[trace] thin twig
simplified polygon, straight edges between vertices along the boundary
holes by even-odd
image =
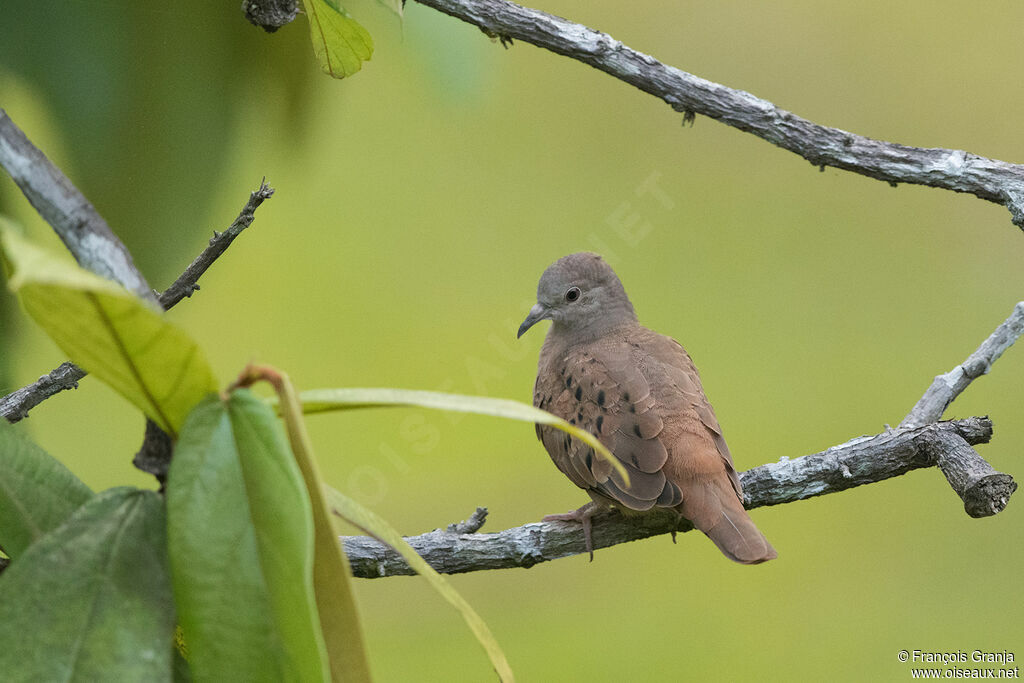
[[[975,379],[987,373],[993,364],[1024,332],[1024,301],[1017,303],[1012,313],[965,361],[946,373],[936,376],[933,382],[913,408],[900,424],[900,427],[918,426],[939,420],[951,402]]]
[[[215,231],[207,247],[165,291],[159,295],[158,301],[165,310],[169,309],[185,297],[190,297],[193,292],[199,289],[198,280],[241,232],[250,226],[254,219],[254,212],[263,202],[274,194],[274,189],[268,186],[264,177],[259,188],[250,194],[250,198],[234,222],[224,231],[219,233]]]
[[[895,477],[916,469],[935,465],[934,449],[938,435],[956,436],[971,444],[988,443],[992,433],[992,422],[982,416],[962,420],[934,423],[918,428],[889,430],[873,436],[860,437],[817,454],[762,465],[740,475],[748,508],[782,504],[833,493]],[[438,572],[449,573],[531,566],[541,562],[586,552],[585,543],[579,525],[569,522],[538,522],[490,534],[460,534],[439,530],[406,539]],[[593,530],[594,548],[601,548],[662,534],[693,529],[684,519],[677,527],[677,516],[671,511],[661,511],[626,517],[613,510],[595,514]],[[363,579],[414,573],[396,553],[374,539],[356,536],[342,538],[354,575]]]
[[[486,520],[488,509],[485,507],[477,507],[473,514],[466,520],[448,525],[447,530],[449,533],[460,534],[467,534],[474,533],[482,527]]]
[[[12,423],[16,422],[28,416],[29,411],[44,400],[64,390],[76,388],[78,381],[86,375],[85,371],[70,362],[65,362],[46,375],[41,376],[37,381],[0,398],[0,415]]]
[[[214,234],[207,247],[189,266],[181,276],[156,299],[167,310],[199,288],[197,281],[228,247],[235,238],[253,222],[255,209],[274,193],[274,189],[267,185],[264,179],[258,189],[250,194],[249,199],[236,219],[224,232]],[[28,416],[29,411],[48,398],[64,390],[77,388],[77,383],[88,373],[72,363],[66,362],[33,383],[0,398],[0,415],[13,423]]]
[[[866,137],[811,122],[750,93],[715,83],[662,63],[651,56],[635,50],[608,35],[559,17],[504,0],[415,0],[480,28],[489,36],[501,38],[504,45],[513,38],[583,62],[660,99],[684,115],[684,122],[691,122],[698,113],[757,136],[801,156],[822,170],[827,165],[891,183],[911,183],[966,193],[1008,207],[1013,222],[1024,229],[1024,166],[983,157],[960,150],[911,147]]]

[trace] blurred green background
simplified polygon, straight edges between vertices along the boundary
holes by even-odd
[[[1021,300],[1024,237],[1003,208],[963,194],[883,183],[811,164],[758,139],[699,116],[691,129],[666,105],[586,66],[521,43],[505,51],[474,28],[411,2],[403,22],[368,0],[346,5],[373,33],[377,52],[359,75],[338,83],[318,73],[304,17],[271,36],[245,23],[236,2],[7,1],[0,10],[0,105],[68,173],[129,246],[153,286],[162,290],[238,211],[264,174],[278,193],[172,317],[201,341],[224,383],[251,359],[276,364],[302,387],[402,386],[529,400],[544,326],[515,341],[542,269],[566,252],[597,249],[618,270],[644,323],[679,339],[695,358],[740,469],[816,451],[900,421],[931,381],[967,356]],[[753,568],[731,564],[700,534],[656,538],[532,568],[457,576],[452,581],[488,622],[521,680],[908,680],[897,651],[1008,650],[1023,658],[1022,502],[991,519],[971,520],[937,469],[752,515],[779,551],[779,560]],[[540,8],[594,27],[685,71],[759,95],[816,122],[911,145],[956,148],[1009,161],[1023,161],[1021,3],[823,3],[547,1]],[[578,507],[586,498],[554,468],[527,424],[394,410],[311,418],[310,428],[327,478],[412,535],[465,518],[479,504],[491,510],[486,532]],[[357,582],[374,671],[381,681],[490,679],[489,663],[455,613],[417,578]],[[97,382],[87,380],[35,410],[22,426],[94,488],[154,484],[129,464],[142,436],[142,418]],[[949,416],[992,415],[996,437],[979,451],[999,469],[1022,477],[1024,349],[1014,348],[952,406]],[[2,390],[21,387],[65,359],[3,293]],[[0,210],[57,244],[5,174],[0,180]]]

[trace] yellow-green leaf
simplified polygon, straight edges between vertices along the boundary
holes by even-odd
[[[360,70],[362,62],[370,59],[373,51],[373,43],[370,34],[339,5],[335,8],[323,0],[303,0],[303,4],[310,26],[312,41],[315,53],[323,71],[333,77],[341,79],[353,74]]]
[[[304,391],[298,394],[305,413],[314,413],[359,408],[394,406],[412,406],[501,417],[552,426],[584,442],[616,469],[628,486],[629,482],[628,473],[618,459],[590,433],[567,422],[548,412],[527,404],[512,400],[425,391],[388,388],[341,388]]]
[[[295,391],[286,374],[267,368],[265,378],[270,380],[279,395],[282,414],[293,453],[303,477],[311,500],[314,526],[314,559],[313,576],[317,606],[333,678],[337,681],[367,681],[371,679],[360,622],[352,588],[351,568],[339,540],[340,533],[324,497],[323,486]]]
[[[451,585],[418,554],[391,525],[371,511],[333,488],[325,485],[324,490],[332,510],[341,517],[390,546],[447,601],[460,612],[467,624],[487,653],[501,681],[514,681],[514,675],[500,647],[484,621]]]
[[[0,225],[0,243],[12,272],[9,283],[10,289],[18,293],[25,309],[74,362],[106,383],[144,412],[165,431],[175,437],[192,407],[218,386],[200,348],[184,331],[168,322],[159,311],[117,284],[95,275],[28,242],[8,226]]]

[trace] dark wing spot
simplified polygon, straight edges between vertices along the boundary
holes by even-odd
[[[571,375],[566,377],[565,384],[566,384],[566,388],[571,388],[573,381]]]
[[[634,404],[630,404],[629,407],[629,412],[631,413],[635,413],[636,411],[635,406]]]
[[[593,449],[588,449],[588,450],[585,456],[585,462],[588,469],[592,469],[593,457],[594,453]]]
[[[575,397],[577,401],[581,400],[582,393],[581,388],[578,384],[575,393]]]
[[[575,425],[576,423],[576,419],[574,418],[570,418],[569,422],[571,423],[569,424]]]
[[[638,423],[634,423],[633,428],[633,430],[636,436],[643,439],[640,428]]]
[[[602,428],[604,418],[603,415],[601,415],[597,417],[596,424],[596,428],[598,432],[600,432]]]
[[[576,420],[581,423],[583,422],[583,417],[582,412],[578,412]]]
[[[598,393],[597,399],[597,403],[599,406],[603,406],[605,401],[605,394],[604,390],[600,390]]]
[[[628,402],[630,401],[630,396],[628,392],[624,392],[622,397],[623,401]]]
[[[632,455],[631,458],[632,464],[638,468],[640,468],[639,463],[636,455]]]
[[[571,443],[571,438],[569,435],[565,435],[564,440],[564,448],[567,452],[569,450]]]

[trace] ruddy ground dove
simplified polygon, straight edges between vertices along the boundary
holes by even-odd
[[[776,558],[776,551],[753,523],[742,504],[742,489],[726,443],[691,358],[678,342],[640,325],[628,296],[614,271],[595,253],[577,253],[564,257],[548,267],[539,281],[537,301],[518,330],[518,337],[542,319],[552,322],[541,351],[533,404],[589,431],[619,459],[629,474],[629,484],[587,445],[549,426],[537,425],[537,434],[557,467],[592,498],[592,502],[570,513],[543,518],[582,522],[588,550],[592,551],[589,519],[596,510],[610,505],[626,511],[647,511],[657,507],[671,508],[707,535],[729,559],[748,565]]]

